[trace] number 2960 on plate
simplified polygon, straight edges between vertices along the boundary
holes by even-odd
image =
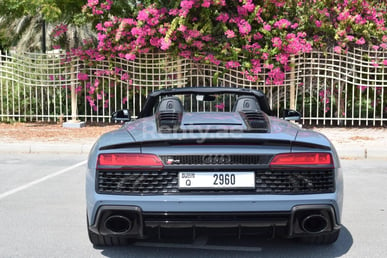
[[[255,174],[253,171],[247,172],[243,172],[237,171],[239,172],[179,172],[179,178],[178,182],[179,186],[179,189],[251,189],[255,188]]]

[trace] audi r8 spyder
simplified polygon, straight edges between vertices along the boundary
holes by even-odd
[[[343,198],[343,181],[339,158],[332,143],[322,134],[302,128],[292,120],[299,120],[301,114],[293,110],[284,110],[282,117],[274,117],[267,99],[261,90],[219,87],[198,87],[194,88],[175,88],[156,91],[148,96],[141,111],[133,121],[129,110],[120,110],[112,114],[113,119],[123,124],[121,128],[103,135],[96,141],[89,154],[86,181],[87,221],[90,241],[96,246],[119,245],[154,236],[163,236],[170,232],[196,235],[199,230],[233,233],[237,237],[267,231],[272,236],[300,239],[311,244],[330,244],[336,241],[340,233]]]

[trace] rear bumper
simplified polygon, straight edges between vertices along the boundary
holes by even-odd
[[[332,205],[301,205],[295,206],[289,211],[255,212],[144,212],[139,206],[116,206],[104,205],[99,208],[96,214],[94,223],[90,225],[89,229],[95,233],[107,236],[116,236],[142,239],[150,230],[155,229],[160,235],[160,229],[192,229],[193,233],[197,229],[203,228],[218,229],[236,229],[238,235],[260,229],[269,228],[275,234],[279,234],[288,237],[296,237],[310,235],[317,235],[340,230],[340,225],[336,218],[336,212]]]

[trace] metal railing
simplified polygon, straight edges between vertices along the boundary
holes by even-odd
[[[303,115],[303,124],[311,125],[357,126],[361,125],[384,126],[387,121],[387,97],[385,93],[387,89],[387,50],[356,49],[345,54],[337,54],[333,50],[325,53],[318,51],[293,57],[290,71],[285,72],[284,84],[279,86],[265,84],[265,79],[268,75],[266,70],[262,69],[255,82],[251,81],[240,69],[229,69],[211,64],[204,64],[181,58],[173,58],[164,53],[145,54],[132,61],[121,59],[89,63],[76,57],[70,57],[59,52],[44,54],[22,53],[0,53],[0,121],[65,121],[76,118],[88,122],[110,122],[110,114],[117,109],[128,108],[135,117],[140,110],[147,95],[152,91],[168,87],[224,86],[260,89],[265,92],[275,113],[280,116],[282,108],[298,109]],[[71,90],[76,93],[72,99]]]

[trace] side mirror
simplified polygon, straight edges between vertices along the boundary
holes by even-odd
[[[131,120],[131,115],[129,111],[130,110],[124,109],[112,113],[112,116],[111,114],[112,121],[127,122]]]
[[[295,110],[287,109],[286,108],[283,112],[283,119],[289,121],[296,121],[300,120],[302,116],[301,113]]]

